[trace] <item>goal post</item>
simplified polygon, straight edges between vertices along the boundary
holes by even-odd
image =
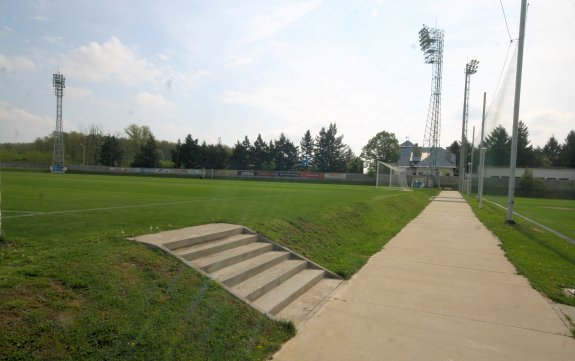
[[[406,167],[402,167],[397,165],[398,164],[393,164],[377,161],[376,172],[376,188],[379,188],[381,186],[385,186],[395,188],[400,188],[406,190],[410,189],[407,182]]]

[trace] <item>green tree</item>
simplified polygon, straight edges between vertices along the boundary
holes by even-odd
[[[556,167],[561,166],[561,158],[560,160],[561,152],[561,147],[556,138],[552,135],[549,139],[545,145],[542,150],[542,154],[549,160],[551,166]]]
[[[204,141],[200,147],[200,155],[201,153],[200,165],[202,168],[211,169],[226,169],[229,156],[228,149],[220,144],[214,145],[209,145]]]
[[[533,148],[528,138],[529,134],[528,129],[524,122],[519,120],[518,129],[517,157],[516,162],[517,166],[522,167],[533,167],[535,163],[535,156]]]
[[[258,134],[257,138],[254,142],[252,150],[252,162],[255,169],[263,169],[263,165],[271,160],[273,156],[270,152],[269,147],[267,143],[262,140],[261,134]]]
[[[314,160],[313,165],[318,171],[337,172],[345,172],[346,168],[345,151],[347,147],[343,142],[343,135],[339,136],[337,134],[337,128],[335,123],[329,125],[327,130],[323,126],[316,138],[314,152]]]
[[[355,155],[351,148],[347,147],[347,149],[345,153],[346,165],[346,172],[349,173],[363,173],[364,168],[364,164],[363,160],[359,157]]]
[[[127,163],[131,163],[134,159],[135,155],[140,149],[148,140],[153,134],[148,126],[139,126],[136,124],[129,124],[124,130],[129,140],[125,148],[125,152]]]
[[[456,169],[459,169],[459,165],[460,149],[460,143],[456,140],[447,148],[449,149],[447,150],[456,155],[456,165],[455,163]]]
[[[568,134],[566,138],[564,143],[561,148],[560,157],[561,165],[565,167],[575,168],[575,131],[571,130]]]
[[[279,139],[274,142],[274,161],[276,165],[276,169],[281,171],[286,170],[293,170],[297,166],[298,160],[298,148],[294,144],[294,143],[287,139],[282,132]]]
[[[547,168],[552,167],[552,161],[545,153],[542,147],[536,147],[534,150],[535,164],[536,165],[534,166]]]
[[[92,123],[88,129],[88,133],[86,136],[86,141],[85,145],[86,149],[86,163],[94,165],[98,163],[99,153],[104,135],[104,133],[102,125]]]
[[[123,153],[120,143],[116,137],[111,135],[107,135],[103,137],[103,138],[99,153],[99,164],[107,166],[118,166],[121,161]]]
[[[528,168],[526,168],[523,174],[519,179],[518,184],[519,188],[522,192],[522,195],[526,196],[529,195],[533,195],[533,192],[536,191],[541,190],[542,184],[540,180],[534,178],[532,171]]]
[[[499,125],[486,137],[485,141],[487,149],[485,160],[486,164],[498,166],[508,166],[510,162],[510,144],[511,140],[507,132],[503,126]]]
[[[311,165],[313,162],[314,149],[315,145],[314,140],[311,135],[310,130],[307,130],[300,142],[300,160],[302,169],[310,169]]]
[[[200,148],[198,145],[198,139],[194,139],[189,133],[185,139],[183,144],[180,145],[179,152],[179,160],[184,168],[191,169],[195,169],[200,168]]]
[[[156,141],[153,135],[150,135],[145,142],[134,156],[134,160],[131,164],[132,167],[153,168],[158,168],[160,164],[159,154],[157,146]]]
[[[252,148],[248,137],[245,135],[244,141],[240,142],[238,140],[232,150],[232,154],[230,159],[232,168],[235,169],[251,169],[250,158],[251,158]]]
[[[394,133],[390,133],[386,131],[381,131],[368,141],[368,142],[362,149],[361,157],[367,164],[370,173],[375,172],[378,161],[390,163],[394,163],[398,161],[400,157],[400,149],[398,140],[396,138]]]

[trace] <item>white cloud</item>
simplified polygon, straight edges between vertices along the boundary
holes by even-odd
[[[78,80],[92,81],[97,82],[109,80],[115,80],[120,82],[125,85],[131,85],[144,82],[154,82],[156,78],[161,77],[161,71],[147,60],[138,56],[133,50],[126,46],[117,37],[114,37],[102,44],[94,42],[76,49],[68,56],[64,59],[63,64],[62,71],[68,75]]]
[[[0,30],[0,36],[3,36],[13,32],[13,29],[10,27],[4,24]]]
[[[17,107],[5,101],[0,100],[0,116],[1,122],[0,143],[9,142],[30,142],[38,137],[42,137],[50,134],[53,130],[55,124],[55,120],[47,117],[42,117],[31,113],[26,110]]]
[[[252,58],[245,56],[232,56],[226,66],[233,67],[247,65],[254,63]]]
[[[309,1],[286,2],[281,5],[270,8],[262,15],[258,16],[249,23],[247,31],[248,34],[244,40],[244,42],[251,42],[264,39],[271,38],[277,33],[285,27],[319,7],[323,0],[313,0]]]
[[[525,114],[522,119],[528,127],[531,144],[543,146],[553,134],[561,144],[564,141],[570,129],[574,129],[573,125],[575,118],[575,112],[566,112],[558,110],[555,108],[542,108],[540,109],[533,109]]]
[[[170,60],[170,56],[169,56],[165,54],[161,53],[156,56],[161,60],[165,61]]]
[[[31,16],[27,18],[30,20],[41,22],[46,22],[48,20],[47,17],[39,15],[34,15],[36,16]]]
[[[8,56],[0,53],[0,71],[13,72],[17,71],[21,71],[34,70],[36,67],[35,63],[29,59],[25,57],[19,56]]]
[[[373,8],[372,7],[371,16],[372,18],[376,18],[379,17],[380,13],[380,9],[384,3],[384,0],[378,0]]]
[[[146,59],[141,57],[134,51],[125,45],[117,37],[114,37],[102,44],[94,42],[76,49],[64,58],[62,72],[76,81],[88,81],[92,82],[115,81],[127,86],[136,86],[144,84],[152,84],[156,90],[162,89],[170,91],[175,88],[184,91],[188,90],[201,78],[210,74],[205,70],[198,70],[194,72],[182,72],[175,70],[169,66],[159,66]],[[166,55],[159,53],[158,58],[166,60],[171,59]]]
[[[170,110],[173,106],[173,104],[165,99],[162,95],[155,95],[145,92],[144,92],[137,95],[135,99],[139,107],[150,110],[163,111]]]
[[[185,91],[191,88],[201,79],[210,75],[209,71],[203,70],[199,70],[195,72],[191,72],[185,73],[175,71],[168,69],[163,69],[162,72],[163,73],[162,77],[164,80],[165,89],[170,91],[174,88],[179,89]]]
[[[65,94],[67,98],[78,99],[85,99],[93,97],[93,93],[90,89],[86,88],[78,87],[73,87],[67,86],[65,92]]]
[[[246,106],[265,111],[273,120],[269,122],[264,130],[272,137],[277,137],[282,132],[295,142],[299,140],[307,128],[316,133],[323,126],[327,126],[331,123],[337,123],[340,134],[345,134],[344,142],[350,145],[358,154],[368,138],[381,131],[381,123],[391,111],[397,113],[397,105],[393,99],[365,85],[342,79],[330,80],[315,78],[300,83],[301,80],[263,88],[249,92],[228,91],[223,94],[221,100],[225,102]]]
[[[62,37],[54,36],[47,36],[43,38],[49,43],[54,44],[61,45],[64,43],[64,39]]]

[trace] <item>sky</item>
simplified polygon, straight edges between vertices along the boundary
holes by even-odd
[[[431,90],[432,66],[424,62],[417,35],[423,24],[445,30],[442,86],[441,146],[446,146],[461,138],[465,64],[472,59],[479,60],[478,72],[470,77],[469,137],[473,126],[480,128],[483,92],[487,92],[487,105],[494,103],[495,91],[514,82],[514,74],[499,81],[512,39],[518,39],[520,0],[291,0],[188,0],[184,1],[120,0],[0,0],[0,142],[29,142],[48,135],[55,129],[56,99],[52,85],[52,74],[59,71],[66,77],[63,111],[64,131],[86,131],[95,124],[107,133],[120,136],[129,124],[147,125],[158,140],[176,141],[190,135],[202,142],[232,145],[247,135],[253,143],[259,133],[267,141],[278,138],[282,132],[297,145],[308,129],[315,137],[321,128],[335,122],[345,141],[357,155],[370,138],[383,130],[394,133],[398,140],[422,144]],[[522,84],[520,117],[528,127],[532,144],[543,146],[552,134],[561,142],[575,126],[575,49],[571,46],[575,28],[575,0],[531,0],[528,12]],[[513,89],[507,90],[507,104],[512,107]],[[500,119],[511,131],[510,115]]]

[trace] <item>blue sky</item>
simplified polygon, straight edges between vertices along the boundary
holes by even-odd
[[[200,1],[31,1],[1,0],[0,11],[0,142],[29,142],[54,130],[56,102],[51,83],[53,73],[60,70],[67,79],[63,114],[65,131],[82,131],[97,123],[106,133],[119,134],[131,123],[149,126],[158,139],[174,141],[188,134],[212,144],[219,140],[231,146],[246,135],[253,141],[260,132],[265,140],[276,139],[282,131],[297,144],[308,128],[315,136],[322,126],[335,122],[346,143],[357,153],[381,129],[395,133],[400,142],[406,139],[422,143],[430,94],[431,66],[424,64],[418,41],[418,30],[425,24],[445,29],[441,143],[444,147],[460,137],[465,63],[474,57],[480,61],[478,73],[471,77],[470,126],[480,126],[482,94],[486,90],[490,103],[510,43],[499,0],[419,0],[412,0]],[[533,144],[542,146],[552,134],[563,140],[569,130],[575,128],[574,51],[570,45],[575,31],[575,3],[571,0],[531,1],[527,26],[521,117],[529,128]],[[511,38],[518,38],[520,0],[504,0]]]

